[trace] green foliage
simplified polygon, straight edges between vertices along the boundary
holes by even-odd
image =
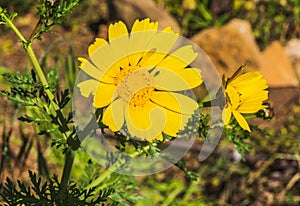
[[[209,6],[210,0],[201,0],[189,1],[194,2],[192,7],[185,6],[184,0],[156,0],[159,4],[163,4],[166,10],[170,11],[170,12],[177,20],[181,27],[182,32],[185,36],[189,37],[202,29],[215,25],[221,25],[228,19],[220,18],[216,19],[211,11],[210,12]]]
[[[45,92],[45,88],[37,80],[36,73],[32,70],[31,74],[19,74],[3,73],[3,79],[11,85],[10,92],[6,91],[1,91],[0,93],[16,104],[20,104],[24,106],[31,106],[27,109],[31,112],[18,118],[21,121],[35,123],[38,125],[40,135],[47,134],[53,134],[52,142],[52,146],[59,148],[64,145],[64,149],[69,146],[75,150],[79,148],[80,142],[73,128],[73,132],[68,133],[67,139],[61,134],[69,131],[69,125],[72,124],[72,113],[70,112],[65,116],[60,112],[56,113],[51,106],[50,101]],[[71,99],[69,90],[65,90],[56,94],[56,101],[60,110],[62,110],[67,106]],[[49,89],[53,92],[57,90],[58,82],[58,75],[55,69],[53,67],[47,75],[49,84]]]
[[[12,101],[16,103],[20,104],[24,106],[32,106],[43,107],[40,103],[40,98],[44,97],[43,87],[40,82],[36,82],[36,75],[34,71],[32,71],[31,75],[16,74],[6,73],[3,74],[3,80],[12,85],[14,85],[10,88],[10,92],[5,91],[1,91],[1,94],[5,96]]]
[[[280,0],[273,1],[269,0],[249,1],[243,1],[235,0],[235,5],[233,9],[233,17],[236,17],[249,20],[252,26],[253,31],[257,41],[260,47],[263,48],[267,46],[271,42],[275,40],[279,40],[283,42],[289,39],[299,37],[299,30],[300,20],[299,16],[300,10],[300,0]]]
[[[58,0],[60,1],[54,0],[39,0],[40,5],[37,8],[37,13],[39,17],[39,21],[37,25],[30,38],[30,42],[31,41],[35,39],[40,39],[41,41],[41,34],[45,32],[51,33],[54,31],[50,29],[52,26],[62,24],[65,20],[67,15],[69,15],[72,11],[78,4],[80,0]]]
[[[72,47],[69,47],[69,51],[65,59],[62,59],[62,55],[59,56],[59,61],[62,68],[64,69],[66,85],[72,92],[73,90],[74,85],[75,87],[76,76],[77,78],[78,62],[73,60],[77,59],[76,58],[73,50]]]
[[[16,105],[26,106],[26,112],[18,118],[21,122],[32,123],[36,126],[39,135],[47,135],[51,140],[52,150],[66,155],[65,164],[61,180],[55,175],[50,179],[44,181],[33,172],[29,172],[31,184],[30,186],[19,180],[16,186],[8,177],[5,183],[1,185],[1,196],[7,205],[108,205],[217,205],[216,199],[225,199],[224,203],[226,202],[231,182],[236,189],[240,182],[235,179],[245,177],[250,169],[242,164],[238,165],[224,157],[214,157],[210,167],[202,165],[195,171],[188,167],[195,162],[181,160],[175,164],[173,175],[166,175],[163,179],[159,177],[160,173],[147,179],[138,186],[135,178],[115,173],[102,167],[89,159],[82,149],[74,127],[70,107],[71,94],[75,81],[77,66],[72,48],[70,48],[66,58],[58,53],[55,64],[46,75],[46,82],[41,83],[42,79],[40,73],[37,77],[34,69],[30,74],[15,74],[7,73],[3,74],[3,79],[11,86],[9,91],[1,91],[1,93]],[[190,36],[202,29],[212,26],[219,26],[247,7],[234,7],[232,14],[227,13],[217,16],[210,10],[210,0],[195,0],[195,6],[187,7],[183,6],[184,0],[165,0],[164,4],[178,19],[185,35]],[[24,44],[26,52],[34,39],[41,39],[41,34],[45,32],[53,33],[52,26],[63,23],[67,15],[71,13],[74,7],[78,4],[79,0],[39,0],[38,13],[39,21],[28,41],[21,40]],[[163,148],[169,145],[157,140],[146,143],[129,137],[120,132],[116,132],[112,137],[107,138],[116,149],[125,153],[143,156],[158,156]],[[250,133],[242,129],[234,119],[225,129],[225,133],[228,139],[232,142],[239,153],[243,155],[252,148],[249,142]],[[198,133],[203,137],[207,136],[210,120],[209,115],[200,114],[192,117],[183,131],[179,132],[179,137],[186,137]],[[108,153],[107,157],[111,164],[106,166],[109,170],[117,161],[127,160],[125,156]],[[11,22],[16,14],[9,15],[5,9],[0,8],[0,23],[8,23],[3,17],[7,15]],[[59,90],[62,88],[60,75],[56,68],[63,68],[66,74],[64,82],[69,89]],[[299,14],[299,5],[293,0],[293,14]],[[255,126],[251,126],[251,130],[255,130],[267,137],[267,133]],[[47,71],[46,56],[42,61],[42,73]],[[73,167],[74,156],[70,158],[70,151],[75,152],[78,158]],[[268,118],[264,111],[260,111],[255,117]],[[107,127],[99,121],[99,126],[104,134]],[[279,16],[277,23],[283,24],[285,16]],[[99,109],[96,116],[101,120],[103,110]],[[299,132],[297,128],[287,125],[287,129]],[[170,136],[164,134],[164,141],[173,140]],[[276,11],[272,8],[267,9],[272,9],[271,16],[276,15]],[[266,28],[271,29],[275,26],[266,24]],[[17,37],[22,36],[15,30]],[[224,187],[226,191],[219,195]],[[271,4],[277,5],[278,2],[272,3],[265,1]],[[36,60],[34,67],[38,69]],[[262,27],[258,27],[258,31],[262,30]],[[70,181],[70,177],[77,182]],[[264,2],[258,5],[265,5]]]
[[[134,205],[142,198],[140,194],[139,194],[135,192],[139,189],[135,180],[134,177],[115,173],[112,173],[110,179],[105,182],[106,185],[110,182],[111,187],[114,186],[114,193],[108,197],[110,199],[118,205],[123,206],[127,206]]]
[[[266,138],[270,136],[270,133],[267,131],[259,128],[258,126],[254,125],[249,125],[252,131],[252,132],[249,132],[245,130],[244,131],[235,119],[230,123],[230,125],[225,126],[224,131],[225,134],[228,139],[233,143],[236,150],[237,150],[243,157],[245,152],[250,152],[252,149],[251,143],[248,139],[253,135],[253,131],[259,132],[261,134]],[[246,119],[260,118],[266,120],[271,120],[274,114],[272,109],[269,103],[264,104],[269,106],[268,107],[264,109],[260,110],[255,114],[246,116]]]
[[[207,113],[206,115],[200,114],[199,123],[198,122],[199,126],[199,133],[200,137],[205,137],[203,138],[207,137],[208,132],[210,128],[209,121],[210,123],[210,117]]]
[[[248,0],[250,1],[233,0],[232,4],[228,4],[228,9],[219,14],[215,14],[212,9],[211,6],[212,1],[205,0],[155,0],[160,4],[176,18],[182,29],[182,33],[186,36],[189,37],[198,32],[204,29],[212,26],[216,26],[218,27],[223,25],[234,18],[238,18],[247,20],[251,23],[252,29],[259,46],[264,48],[275,40],[279,40],[284,43],[289,39],[294,38],[299,38],[300,36],[299,32],[300,18],[300,0]],[[184,1],[189,2],[195,2],[193,7],[189,8],[184,5]],[[218,7],[222,7],[219,3]]]
[[[184,160],[182,160],[178,161],[175,165],[176,166],[181,170],[183,171],[185,175],[189,180],[196,181],[198,177],[198,174],[195,172],[194,172],[187,168]]]
[[[13,14],[9,15],[7,9],[3,9],[0,5],[0,25],[3,24],[7,23],[6,22],[4,18],[4,16],[7,16],[12,22],[14,19],[17,15],[17,13],[11,13]]]
[[[15,186],[11,180],[8,177],[4,185],[0,185],[1,190],[0,194],[4,201],[9,205],[49,205],[60,205],[58,206],[72,205],[76,206],[83,205],[81,206],[100,204],[107,201],[107,199],[112,193],[113,195],[114,190],[110,188],[109,189],[100,191],[97,196],[95,193],[95,188],[90,189],[90,190],[78,188],[77,184],[74,182],[70,182],[68,186],[67,193],[63,197],[61,194],[60,187],[60,183],[56,175],[51,178],[43,183],[41,177],[37,177],[37,174],[30,171],[29,172],[30,179],[32,186],[27,186],[22,182],[18,180],[18,187]]]
[[[226,136],[229,140],[233,142],[234,146],[239,153],[243,156],[245,152],[246,151],[250,151],[251,149],[249,142],[247,142],[248,138],[250,137],[251,133],[247,131],[242,129],[235,119],[232,123],[224,128],[224,132]]]
[[[57,90],[59,84],[59,80],[58,73],[56,69],[57,68],[52,67],[47,75],[47,78],[49,86],[50,91],[54,92],[55,91]]]
[[[200,177],[195,181],[186,181],[183,177],[172,170],[172,173],[166,172],[167,174],[163,173],[149,176],[144,178],[141,184],[144,194],[144,198],[139,201],[136,205],[139,206],[147,205],[148,206],[160,205],[165,206],[169,205],[171,206],[180,205],[203,206],[211,206],[216,205],[214,201],[210,200],[205,196],[203,194],[203,183]]]

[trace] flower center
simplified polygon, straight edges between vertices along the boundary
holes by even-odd
[[[146,70],[142,70],[137,67],[128,66],[127,68],[120,70],[120,73],[115,77],[115,81],[117,85],[117,92],[118,96],[124,100],[126,102],[134,106],[142,106],[147,102],[148,102],[154,90],[153,83],[154,79],[152,75]]]

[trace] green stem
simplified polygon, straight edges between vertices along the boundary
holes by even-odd
[[[18,29],[8,17],[3,13],[0,14],[2,16],[6,23],[12,30],[23,44],[24,48],[26,51],[34,67],[41,82],[46,89],[45,88],[46,93],[48,96],[54,109],[57,110],[59,109],[58,105],[54,102],[54,96],[50,90],[48,89],[49,85],[42,69],[40,65],[32,48],[32,42],[26,40],[25,38]]]
[[[219,106],[217,99],[216,99],[209,101],[205,102],[201,102],[198,104],[200,108],[207,107]]]
[[[40,27],[42,23],[41,18],[36,25],[32,33],[29,38],[29,42],[32,42],[40,33]]]
[[[2,12],[1,14],[1,6],[0,9],[0,14],[6,23],[13,31],[17,36],[19,39],[23,44],[24,48],[27,53],[40,80],[45,89],[45,91],[56,114],[60,117],[61,121],[65,119],[62,118],[62,113],[59,107],[55,102],[54,100],[54,96],[50,90],[49,89],[49,85],[42,69],[40,65],[32,48],[32,40],[31,38],[28,42],[18,29],[8,17]],[[60,188],[60,192],[62,196],[64,196],[66,191],[71,172],[71,171],[73,164],[75,155],[71,149],[67,149],[65,163],[61,180]],[[61,122],[66,126],[65,122]],[[67,136],[66,131],[64,134]]]
[[[66,153],[65,154],[65,162],[62,176],[60,184],[60,192],[59,192],[62,198],[63,199],[65,195],[66,195],[68,182],[70,177],[73,164],[75,156],[75,154],[71,149],[67,149]]]
[[[23,35],[22,35],[12,22],[4,13],[1,13],[0,15],[2,16],[5,21],[7,25],[8,26],[13,30],[21,42],[25,43],[27,42]]]
[[[42,69],[40,65],[32,48],[31,43],[30,43],[25,46],[25,50],[26,50],[29,57],[41,82],[45,88],[45,91],[51,102],[51,103],[55,110],[59,110],[59,109],[58,105],[54,102],[54,96],[50,90],[48,89],[49,85]]]

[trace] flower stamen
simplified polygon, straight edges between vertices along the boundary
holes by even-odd
[[[118,97],[122,98],[125,102],[129,103],[135,106],[143,106],[146,102],[150,100],[151,94],[153,93],[154,89],[153,85],[154,77],[146,70],[137,70],[138,67],[134,67],[130,66],[124,70],[120,70],[120,71],[119,75],[115,78],[115,81],[118,82],[117,87],[117,91]]]

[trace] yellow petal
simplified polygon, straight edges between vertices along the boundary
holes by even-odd
[[[245,130],[249,131],[249,132],[251,131],[249,126],[247,122],[243,116],[238,112],[234,110],[232,112],[239,125]]]
[[[165,27],[162,31],[163,32],[167,32],[174,33],[175,35],[175,33],[172,28],[171,26],[167,26],[169,27]]]
[[[110,129],[114,132],[119,131],[122,127],[124,123],[124,101],[121,99],[117,99],[111,103],[105,110],[103,114],[103,118],[102,120],[105,125],[109,126]]]
[[[267,81],[264,79],[259,79],[256,81],[254,81],[249,84],[243,85],[236,85],[235,87],[238,91],[239,93],[247,95],[248,94],[250,95],[255,93],[259,91],[262,91],[268,88]]]
[[[143,67],[152,67],[152,68],[156,66],[166,55],[166,54],[159,53],[158,54],[157,49],[151,49],[150,51],[146,51],[144,52],[142,57],[140,61],[139,60],[139,65],[141,65]]]
[[[163,141],[163,135],[161,132],[158,136],[151,138],[150,138],[145,139],[150,142],[153,142],[155,140]]]
[[[108,71],[108,70],[112,71],[114,69],[120,67],[113,67],[113,65],[115,65],[120,61],[125,60],[123,59],[127,56],[127,52],[128,42],[129,40],[127,35],[111,40],[110,45],[106,42],[99,47],[95,49],[92,53],[89,53],[89,56],[93,65],[95,65],[98,69],[102,71],[103,73]]]
[[[195,53],[191,45],[186,45],[188,46],[184,46],[178,49],[172,53],[160,62],[158,66],[163,68],[167,68],[171,70],[179,70],[184,68],[194,61],[196,58],[198,54],[199,53]]]
[[[92,96],[95,92],[99,84],[99,81],[92,79],[88,80],[86,80],[81,82],[77,84],[77,87],[79,87],[81,95],[85,97],[89,97],[92,93]]]
[[[160,32],[157,32],[157,29],[151,30],[146,30],[141,31],[137,32],[132,32],[130,35],[129,47],[128,52],[131,56],[129,60],[131,65],[137,65],[138,61],[143,66],[155,66],[168,54],[170,50],[174,45],[178,38],[178,34],[176,34],[170,30],[164,30]],[[155,51],[147,60],[143,59],[144,56],[151,51]]]
[[[268,87],[267,84],[261,81],[256,81],[249,85],[245,85],[237,87],[235,87],[237,92],[242,95],[239,97],[242,99],[254,98],[253,97],[260,95],[258,96],[262,96],[259,94],[267,95],[267,90],[264,90]],[[266,99],[264,99],[265,101],[268,97],[266,96]]]
[[[225,107],[222,112],[222,119],[224,123],[224,125],[228,125],[230,121],[232,112],[231,109],[231,107]]]
[[[147,18],[142,20],[141,21],[137,19],[134,23],[132,27],[131,33],[134,32],[149,30],[156,30],[157,32],[158,26],[158,22],[150,22],[150,20],[151,19]]]
[[[167,69],[162,68],[158,67],[160,68],[157,68],[153,71],[154,75],[155,87],[160,90],[175,91],[179,91],[188,90],[196,87],[200,85],[202,82],[200,69],[192,68],[188,68],[181,70],[175,72]]]
[[[165,55],[169,54],[169,52],[174,46],[178,38],[178,35],[170,32],[161,31],[161,32],[156,33],[146,46],[145,48],[146,50],[150,50],[155,49],[157,53],[161,53]]]
[[[107,41],[105,39],[101,38],[96,38],[94,43],[89,46],[88,51],[89,56],[91,56],[97,49],[102,47],[103,46],[107,45]]]
[[[134,51],[139,51],[143,49],[141,49],[135,48],[130,46],[129,48],[131,49],[128,49],[133,51],[129,51],[127,58],[128,59],[128,63],[133,66],[137,66],[139,62],[142,58],[144,54],[144,52],[136,52]]]
[[[167,117],[166,125],[163,131],[166,134],[173,137],[176,137],[179,131],[184,129],[189,119],[190,117],[191,119],[191,115],[185,115],[171,111],[167,109],[164,110],[164,111]]]
[[[178,35],[173,32],[168,31],[164,30],[158,33],[154,32],[144,31],[143,34],[138,34],[138,33],[135,35],[147,35],[144,33],[150,33],[146,36],[149,36],[149,42],[145,45],[144,50],[148,53],[150,53],[146,51],[155,51],[153,54],[146,59],[144,59],[144,54],[140,65],[145,66],[150,66],[154,67],[155,66],[159,63],[168,55],[170,50],[172,49],[178,38]]]
[[[157,137],[155,137],[156,140],[163,141],[163,136],[161,132]],[[153,141],[151,139],[148,141]]]
[[[225,90],[225,92],[229,98],[229,103],[233,108],[234,109],[238,108],[238,106],[239,106],[241,102],[240,95],[236,90],[236,89],[229,84]]]
[[[266,106],[262,105],[263,101],[267,100],[268,96],[268,91],[264,90],[260,91],[257,91],[257,93],[250,96],[241,95],[240,100],[241,98],[241,102],[238,108],[236,109],[241,113],[254,113],[261,109],[266,108],[264,107]]]
[[[152,94],[151,99],[153,102],[162,107],[178,113],[189,115],[194,114],[197,109],[198,109],[198,105],[196,101],[189,97],[188,96],[173,92],[169,92],[157,91]]]
[[[128,31],[126,25],[121,21],[119,21],[114,24],[110,24],[109,27],[108,33],[109,39],[109,41],[111,41],[116,38],[126,35],[128,36]]]
[[[250,90],[260,90],[265,89],[268,87],[267,82],[259,72],[248,72],[239,76],[230,83],[232,85],[238,89],[238,90],[242,90],[242,88],[245,88],[246,92]]]
[[[87,74],[93,78],[99,80],[99,82],[103,74],[103,72],[98,69],[86,59],[84,58],[78,58],[79,61],[81,61],[80,68],[81,69]]]
[[[103,72],[104,72],[113,64],[115,59],[112,54],[111,51],[110,45],[105,41],[105,42],[101,44],[101,46],[90,49],[89,47],[89,56],[91,60],[91,61],[97,68]],[[93,44],[97,44],[97,40],[99,39],[96,39],[96,43]]]
[[[96,108],[101,108],[106,106],[112,102],[116,97],[116,86],[112,84],[99,83],[99,85],[96,90],[96,92],[94,98],[93,106]]]
[[[248,84],[257,79],[261,78],[261,74],[258,72],[248,72],[243,74],[239,76],[238,76],[234,79],[231,81],[232,86],[233,85],[239,85]]]
[[[201,70],[197,68],[188,68],[175,72],[186,82],[187,82],[190,88],[194,88],[202,84],[203,80],[202,82],[201,74]]]
[[[159,136],[165,126],[166,118],[164,112],[158,106],[154,104],[149,101],[143,106],[133,107],[135,106],[130,105],[126,105],[125,108],[125,118],[127,127],[129,132],[131,136],[136,137],[141,139],[152,140]]]
[[[243,104],[240,106],[239,107],[237,110],[238,112],[248,114],[255,113],[259,111],[261,109],[262,109],[267,107],[261,104],[263,103],[259,102],[258,103],[256,102],[252,103],[254,104]]]
[[[177,40],[178,36],[179,35],[175,34],[168,29],[164,30],[160,32],[157,32],[158,24],[157,22],[151,22],[147,19],[141,21],[137,20],[134,24],[130,36],[130,41],[127,53],[131,55],[129,60],[131,65],[137,65],[137,64],[147,52],[154,50],[158,53],[150,57],[149,61],[144,62],[146,66],[154,66],[161,61],[173,46]]]
[[[145,31],[135,32],[130,34],[130,37],[127,50],[128,58],[129,63],[135,67],[145,54],[153,49],[157,49],[155,48],[150,48],[150,49],[147,47],[150,41],[157,35],[157,31],[151,30],[153,31]]]

